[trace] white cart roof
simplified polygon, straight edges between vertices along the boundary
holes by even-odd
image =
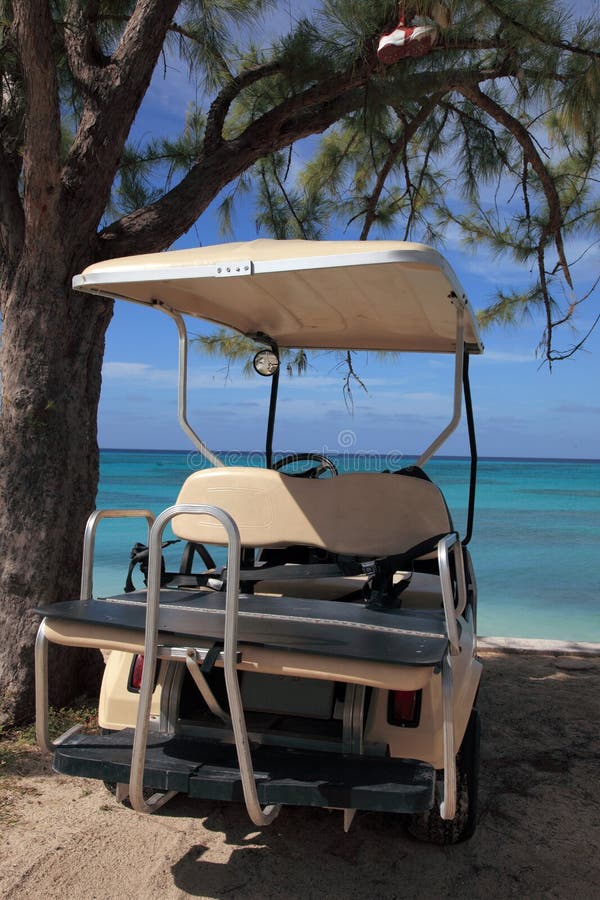
[[[73,286],[82,291],[151,304],[159,302],[180,313],[228,326],[246,335],[266,334],[281,347],[452,352],[456,350],[456,303],[465,307],[465,346],[471,354],[483,351],[474,317],[456,275],[438,251],[421,244],[392,241],[318,241],[262,239],[243,243],[233,243],[128,257],[96,263],[74,278]]]

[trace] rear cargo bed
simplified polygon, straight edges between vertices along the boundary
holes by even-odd
[[[420,611],[408,609],[372,610],[359,603],[241,594],[239,599],[238,642],[285,650],[367,661],[393,663],[403,666],[437,666],[441,661],[448,645],[443,612],[430,610]],[[204,638],[214,642],[224,640],[225,593],[161,590],[160,597],[159,631],[193,639]],[[36,609],[37,613],[48,618],[76,622],[84,631],[87,624],[107,626],[142,632],[145,626],[145,592],[140,591],[100,600],[68,601]]]

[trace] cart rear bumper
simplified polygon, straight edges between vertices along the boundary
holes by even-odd
[[[253,749],[254,772],[259,801],[264,804],[280,804],[339,808],[402,813],[422,812],[432,807],[434,797],[435,770],[427,764],[412,760],[360,757],[318,751],[294,750],[277,747],[258,746]],[[214,741],[201,740],[159,733],[149,736],[144,767],[144,786],[159,791],[173,791],[208,800],[243,802],[244,797],[235,746]],[[60,774],[93,778],[113,783],[129,783],[133,734],[132,728],[106,735],[74,735],[55,749],[53,768]]]

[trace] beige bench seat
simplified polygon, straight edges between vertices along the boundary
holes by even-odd
[[[207,504],[226,510],[239,528],[242,546],[260,548],[281,548],[293,545],[302,545],[322,549],[336,554],[381,557],[403,553],[437,535],[452,531],[452,523],[441,492],[433,483],[423,479],[387,473],[347,473],[331,479],[305,479],[288,476],[275,471],[248,467],[229,467],[197,471],[187,478],[178,496],[177,504]],[[225,530],[214,518],[201,515],[179,515],[172,520],[172,530],[179,538],[204,544],[227,545]]]

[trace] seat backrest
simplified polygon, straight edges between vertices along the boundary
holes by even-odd
[[[424,479],[381,473],[350,473],[327,479],[305,479],[288,476],[272,470],[244,467],[224,467],[197,471],[187,478],[178,497],[177,503],[208,504],[219,507],[229,513],[239,528],[242,544],[247,547],[275,548],[298,544],[325,549],[338,554],[374,557],[402,553],[435,535],[452,531],[452,525],[442,494],[434,484]],[[179,515],[172,520],[173,531],[179,538],[205,544],[227,544],[225,532],[219,523],[207,516]]]

